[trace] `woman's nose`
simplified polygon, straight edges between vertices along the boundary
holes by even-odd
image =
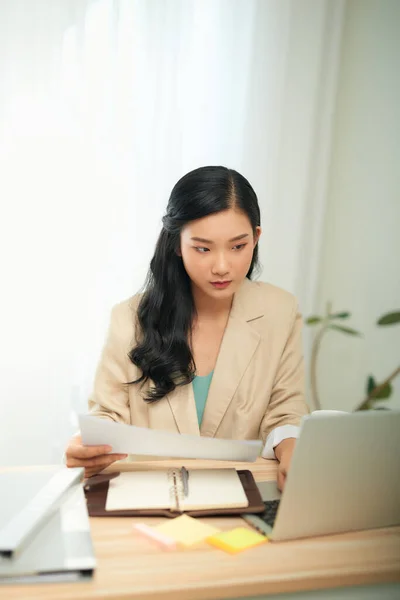
[[[220,277],[226,276],[229,271],[229,264],[226,256],[225,253],[219,253],[217,256],[212,269],[213,274],[214,274]]]

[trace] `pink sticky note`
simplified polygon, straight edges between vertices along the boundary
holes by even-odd
[[[177,545],[175,540],[151,527],[143,523],[133,524],[133,528],[142,534],[156,542],[160,546],[165,549],[170,550],[176,549]]]

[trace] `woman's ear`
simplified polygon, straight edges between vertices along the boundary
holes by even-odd
[[[255,230],[254,237],[254,247],[256,246],[260,238],[262,231],[261,227],[259,226],[257,226]]]

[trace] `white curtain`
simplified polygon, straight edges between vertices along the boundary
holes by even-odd
[[[0,464],[59,461],[66,441],[76,426],[76,413],[85,409],[112,304],[135,293],[141,287],[160,227],[160,220],[173,184],[188,170],[207,164],[223,164],[237,169],[250,179],[259,197],[263,216],[264,235],[261,243],[262,278],[298,294],[304,313],[313,309],[324,202],[324,166],[329,156],[330,108],[334,100],[343,3],[330,0],[34,0],[2,0],[0,7],[0,199],[1,203],[0,246],[2,280],[0,362],[0,397],[1,409]]]

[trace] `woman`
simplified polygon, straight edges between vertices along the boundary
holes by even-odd
[[[139,426],[221,438],[240,439],[262,439],[265,444],[263,454],[265,458],[277,458],[279,462],[278,485],[282,490],[302,415],[308,412],[304,399],[304,378],[301,342],[301,321],[294,296],[269,284],[250,281],[258,265],[258,242],[261,234],[260,212],[256,195],[248,181],[236,171],[221,167],[203,167],[188,173],[173,188],[160,234],[151,263],[145,292],[113,308],[108,335],[96,375],[93,394],[89,402],[92,415]],[[84,447],[78,435],[72,439],[66,451],[67,467],[85,467],[85,476],[90,476],[127,455],[111,454],[108,446]]]

